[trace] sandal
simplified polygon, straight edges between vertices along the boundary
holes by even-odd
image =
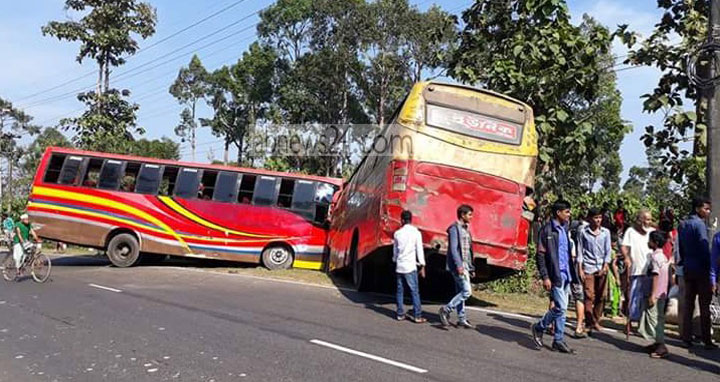
[[[651,358],[656,359],[660,359],[667,358],[669,354],[669,352],[665,351],[659,352],[655,351],[657,352],[652,352],[650,355]]]
[[[427,319],[423,317],[419,317],[417,318],[413,318],[412,321],[417,324],[426,323],[427,323]]]

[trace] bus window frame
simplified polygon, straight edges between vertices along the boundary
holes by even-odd
[[[276,176],[260,175],[256,175],[256,179],[253,191],[253,197],[250,203],[255,206],[272,207],[277,207],[277,202],[279,191],[280,185],[280,181],[283,177]],[[257,201],[259,193],[258,192],[258,187],[261,182],[267,179],[274,179],[274,188],[272,196],[270,203],[266,204],[258,204]]]
[[[127,161],[118,160],[114,159],[105,159],[102,166],[100,170],[99,181],[98,179],[97,189],[104,190],[118,191],[122,183],[122,179],[125,175],[125,169],[127,165]],[[116,162],[120,163],[120,167],[116,181],[117,185],[113,188],[106,188],[100,187],[103,172],[108,162]]]
[[[135,185],[133,192],[134,193],[145,195],[154,195],[154,196],[158,195],[159,190],[161,181],[165,166],[160,164],[142,162],[136,178]],[[138,191],[138,187],[140,183],[142,173],[145,168],[152,166],[158,168],[158,177],[154,191],[150,193],[146,192],[142,192]]]
[[[222,203],[229,203],[242,204],[237,201],[239,193],[240,184],[242,179],[243,173],[235,171],[222,171],[221,169],[218,173],[214,187],[214,192],[213,196],[212,201]],[[216,198],[218,194],[218,184],[220,179],[223,174],[230,174],[235,176],[235,182],[234,193],[230,199],[226,201],[217,200]]]
[[[81,174],[85,171],[83,167],[87,158],[77,155],[68,155],[65,159],[58,178],[57,184],[61,185],[70,186],[77,186],[77,184],[81,178],[77,176]],[[80,161],[74,175],[73,179],[71,183],[63,183],[63,175],[70,160],[78,160]]]
[[[192,167],[181,167],[176,177],[174,190],[173,191],[173,197],[176,197],[186,199],[201,199],[198,196],[199,186],[201,182],[203,169]],[[190,172],[194,171],[196,175],[195,178],[196,184],[194,188],[194,191],[190,197],[178,195],[178,188],[180,177],[186,170]]]

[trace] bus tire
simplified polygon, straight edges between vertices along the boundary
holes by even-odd
[[[364,291],[368,290],[368,278],[366,273],[366,269],[367,261],[358,259],[358,252],[357,248],[358,244],[357,240],[357,236],[355,236],[352,243],[351,248],[352,274],[352,278],[353,286],[356,291]]]
[[[121,268],[130,267],[136,264],[140,258],[140,247],[137,239],[133,235],[126,233],[122,233],[113,237],[108,244],[106,251],[109,259],[114,266]]]
[[[274,245],[264,249],[261,256],[262,263],[268,270],[279,270],[291,268],[294,260],[293,252],[288,247],[281,245]]]

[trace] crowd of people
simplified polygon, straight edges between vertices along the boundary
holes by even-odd
[[[652,358],[666,358],[669,350],[665,345],[665,320],[671,288],[678,290],[678,324],[683,347],[694,347],[693,324],[694,311],[699,310],[700,322],[699,339],[706,350],[718,349],[711,336],[712,325],[710,310],[713,296],[720,288],[717,275],[720,270],[720,232],[714,235],[711,246],[706,223],[712,208],[708,198],[697,198],[692,201],[692,208],[687,218],[678,222],[672,209],[662,209],[656,225],[649,209],[640,209],[631,223],[622,202],[611,215],[607,204],[600,208],[589,208],[582,204],[572,220],[572,207],[568,201],[558,200],[551,207],[551,214],[535,233],[537,269],[543,286],[549,296],[549,308],[540,320],[531,325],[532,339],[538,349],[544,348],[543,336],[549,333],[554,337],[550,349],[563,353],[575,353],[564,339],[567,309],[573,297],[578,321],[572,333],[573,338],[584,338],[602,329],[601,322],[607,307],[612,317],[626,317],[628,334],[634,330],[649,343],[645,348]],[[443,326],[448,325],[451,313],[456,312],[459,327],[472,327],[465,314],[465,302],[471,295],[471,279],[474,274],[472,240],[468,227],[473,216],[472,206],[462,205],[457,210],[457,220],[448,227],[447,270],[453,275],[457,294],[437,312]],[[402,227],[394,234],[393,261],[396,265],[397,283],[397,320],[406,319],[403,300],[405,285],[410,291],[413,303],[413,322],[423,323],[418,284],[418,274],[423,278],[425,262],[421,234],[412,224],[412,215],[408,210],[401,213]]]

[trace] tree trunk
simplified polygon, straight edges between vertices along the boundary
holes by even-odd
[[[102,86],[104,70],[103,66],[104,66],[102,62],[99,63],[98,78],[96,86],[96,95],[99,97],[102,93]]]
[[[226,139],[225,142],[224,151],[224,155],[223,159],[224,165],[226,165],[227,167],[229,160],[229,149],[230,141]]]
[[[110,67],[109,63],[109,59],[106,57],[104,68],[105,73],[104,84],[105,89],[104,90],[106,93],[109,89],[110,85],[109,77],[110,71],[109,67]]]
[[[196,101],[192,101],[191,115],[192,119],[191,128],[191,135],[190,139],[191,151],[191,157],[193,162],[195,161],[196,147],[196,134],[195,117]]]
[[[7,195],[9,195],[12,199],[13,191],[13,165],[14,159],[12,155],[12,153],[8,158],[8,178],[6,190]]]

